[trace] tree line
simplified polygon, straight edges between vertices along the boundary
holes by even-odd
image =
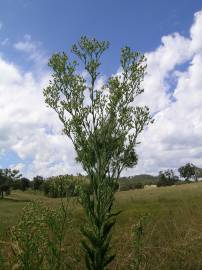
[[[176,175],[172,169],[161,171],[159,173],[158,179],[157,186],[167,186],[184,183],[189,183],[193,181],[197,181],[196,182],[202,177],[202,169],[198,167],[191,163],[188,163],[178,168],[179,176]],[[185,180],[183,181],[183,183],[181,179]]]
[[[54,198],[61,197],[67,197],[79,196],[79,189],[81,188],[86,191],[92,194],[93,190],[89,180],[90,177],[79,174],[76,176],[65,174],[67,175],[61,175],[45,178],[41,176],[37,175],[31,180],[25,177],[23,177],[19,170],[11,169],[7,168],[5,169],[0,169],[0,197],[2,198],[6,195],[10,194],[11,190],[20,190],[24,191],[28,189],[41,191],[45,194],[43,195]],[[121,177],[117,183],[114,187],[115,191],[126,191],[132,189],[142,189],[146,185],[157,185],[157,187],[174,185],[184,183],[188,183],[192,181],[198,181],[199,178],[202,177],[202,170],[191,163],[188,163],[183,166],[181,166],[178,170],[180,176],[181,177],[177,176],[172,169],[160,171],[158,176],[145,175],[141,175],[126,177]],[[179,177],[183,178],[183,182]]]
[[[35,177],[31,180],[25,177],[23,177],[19,170],[7,168],[3,169],[0,169],[0,196],[2,199],[5,195],[9,195],[12,190],[20,190],[24,191],[30,188],[34,190],[39,190],[44,182],[44,178],[41,176],[37,176]]]

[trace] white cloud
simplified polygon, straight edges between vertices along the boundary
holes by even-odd
[[[24,40],[19,41],[13,45],[15,49],[19,51],[28,55],[28,59],[35,62],[35,63],[38,67],[47,63],[48,59],[41,47],[43,47],[42,46],[41,42],[37,42],[33,41],[30,35],[26,34],[23,39]]]
[[[138,98],[138,104],[148,104],[155,116],[155,123],[145,130],[139,139],[143,142],[138,146],[139,162],[137,167],[126,172],[126,174],[147,173],[157,173],[160,169],[177,168],[186,162],[192,162],[202,167],[202,59],[202,11],[195,14],[194,22],[190,29],[190,37],[185,37],[177,33],[162,37],[160,46],[155,50],[146,54],[148,61],[148,67],[144,82],[145,93]],[[19,166],[28,177],[38,174],[45,175],[52,175],[66,173],[75,173],[82,170],[74,161],[75,153],[69,140],[60,134],[62,126],[54,112],[45,106],[42,90],[49,80],[49,74],[42,68],[41,76],[36,78],[33,72],[22,72],[20,68],[0,57],[0,106],[1,110],[0,125],[0,154],[5,156],[8,151],[13,151],[21,160],[15,164],[11,161],[12,166]],[[33,41],[27,34],[22,41],[17,42],[14,46],[16,50],[27,54],[29,59],[42,66],[46,58],[41,50],[41,44]],[[103,78],[97,84],[102,85]]]
[[[162,37],[162,44],[153,52],[146,53],[145,55],[147,59],[147,73],[143,85],[145,92],[141,95],[139,99],[141,104],[146,101],[152,112],[159,111],[170,105],[170,94],[168,94],[169,90],[169,84],[166,83],[166,79],[167,79],[173,74],[170,74],[174,69],[178,65],[182,64],[191,59],[193,53],[190,47],[190,40],[185,38],[181,36],[177,33],[171,35]]]
[[[11,163],[10,168],[17,170],[21,171],[20,172],[24,169],[25,165],[26,164],[20,163],[16,163],[18,164],[14,164],[12,165]]]
[[[76,173],[78,170],[78,166],[74,160],[74,153],[70,143],[67,138],[61,135],[62,126],[57,118],[56,114],[45,106],[42,90],[49,80],[49,74],[45,72],[41,75],[41,79],[36,79],[32,73],[22,73],[17,66],[1,58],[0,59],[0,71],[1,75],[0,80],[0,106],[1,110],[0,125],[0,150],[6,157],[7,151],[12,151],[17,154],[21,160],[20,167],[27,176],[32,176],[36,174],[49,175],[63,173]]]
[[[147,53],[148,61],[148,73],[144,81],[145,92],[142,98],[141,102],[149,103],[153,112],[157,111],[154,124],[146,130],[142,136],[142,143],[138,148],[140,161],[136,169],[128,171],[127,173],[143,172],[156,173],[161,169],[172,168],[176,169],[183,164],[190,161],[202,168],[202,74],[202,34],[201,30],[202,20],[202,11],[195,14],[195,19],[190,31],[190,38],[186,38],[176,34],[162,38],[162,45],[153,52]],[[176,86],[169,85],[166,81],[168,79],[176,81]],[[180,71],[180,64],[185,64],[185,70]],[[176,101],[174,102],[170,100],[171,95]]]
[[[23,41],[20,41],[14,44],[14,46],[17,50],[22,51],[27,53],[31,53],[36,50],[38,46],[36,45],[38,44],[31,41],[31,37],[30,35],[26,35],[25,34],[24,39]]]
[[[202,17],[202,10],[194,14],[195,23],[192,26],[190,31],[191,37],[191,49],[195,52],[197,53],[198,52],[200,53],[202,49]]]

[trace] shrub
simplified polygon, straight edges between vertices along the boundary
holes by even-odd
[[[85,177],[77,177],[65,175],[63,175],[59,176],[51,177],[44,181],[43,186],[43,190],[45,195],[49,197],[53,197],[55,198],[60,197],[64,197],[68,196],[69,197],[78,196],[79,194],[79,187],[82,187],[83,190],[92,194],[92,189],[90,185],[89,180]]]
[[[164,171],[160,171],[159,174],[159,182],[158,180],[157,185],[158,187],[163,186],[169,186],[174,185],[178,182],[179,178],[174,174],[173,170],[168,170]]]
[[[132,190],[135,189],[140,189],[144,188],[144,183],[135,181],[136,180],[130,179],[123,179],[125,180],[121,180],[119,184],[120,185],[119,188],[120,191],[126,191],[132,189]]]
[[[135,189],[143,189],[144,188],[144,184],[142,183],[136,183],[134,186]]]

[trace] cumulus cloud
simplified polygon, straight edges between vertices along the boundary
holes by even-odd
[[[195,13],[193,24],[190,28],[190,37],[185,37],[175,33],[162,37],[160,46],[153,51],[146,53],[148,68],[143,85],[146,91],[137,99],[137,104],[145,104],[149,106],[156,122],[145,130],[139,139],[141,143],[137,149],[139,156],[139,162],[136,168],[127,171],[123,174],[133,175],[137,173],[151,173],[156,174],[160,170],[170,168],[177,168],[188,161],[202,167],[202,56],[202,11]],[[39,174],[46,176],[67,173],[74,173],[81,172],[81,167],[74,161],[75,153],[69,140],[61,134],[62,126],[54,112],[45,106],[41,89],[50,81],[48,72],[42,69],[39,77],[35,77],[34,72],[22,72],[18,66],[0,57],[0,106],[1,110],[0,125],[0,154],[5,157],[8,151],[12,151],[18,156],[20,161],[15,164],[11,161],[11,165],[20,168],[27,177]],[[13,44],[16,50],[27,55],[29,59],[42,66],[46,59],[39,42],[34,42],[30,36],[26,35],[23,40]],[[104,79],[102,77],[97,86],[102,85]]]
[[[67,138],[61,135],[61,131],[62,127],[54,112],[46,107],[42,93],[42,89],[47,83],[49,79],[49,74],[44,71],[40,80],[35,78],[33,74],[28,72],[24,73],[20,72],[19,68],[12,63],[10,63],[4,59],[0,58],[0,106],[1,110],[0,125],[0,151],[5,157],[8,151],[14,151],[21,160],[20,167],[25,175],[30,176],[37,174],[47,175],[63,173],[75,173],[78,171],[78,167],[74,160],[74,153],[70,143]],[[11,161],[11,165],[15,166]]]
[[[140,102],[150,105],[151,110],[155,113],[155,123],[145,131],[141,137],[142,144],[138,146],[139,160],[140,161],[136,169],[128,171],[127,173],[145,172],[152,173],[156,173],[160,170],[168,168],[172,168],[176,169],[183,164],[187,162],[192,162],[198,166],[202,167],[202,78],[202,11],[195,13],[194,22],[190,30],[190,37],[186,38],[177,33],[162,38],[162,44],[153,52],[147,53],[148,65],[148,71],[144,82],[145,92],[142,96]],[[181,65],[185,65],[185,70],[181,70]]]

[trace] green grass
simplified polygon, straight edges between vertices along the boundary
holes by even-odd
[[[117,193],[115,207],[122,211],[117,220],[112,241],[113,243],[113,248],[116,252],[117,256],[110,269],[128,269],[132,261],[133,255],[132,227],[142,215],[149,214],[148,222],[145,228],[145,233],[143,241],[143,249],[144,259],[141,269],[174,269],[194,269],[192,270],[202,269],[202,183],[191,184],[142,190],[124,191]],[[5,240],[8,237],[9,227],[17,223],[20,217],[21,210],[29,200],[39,200],[51,207],[59,205],[61,199],[52,199],[45,197],[39,193],[14,191],[10,196],[3,200],[0,200],[0,232],[1,238]],[[73,216],[72,233],[67,236],[66,243],[70,252],[82,257],[79,242],[81,236],[79,229],[84,220],[84,216],[81,208],[74,199],[72,202]],[[84,269],[82,260],[75,265],[75,269]]]

